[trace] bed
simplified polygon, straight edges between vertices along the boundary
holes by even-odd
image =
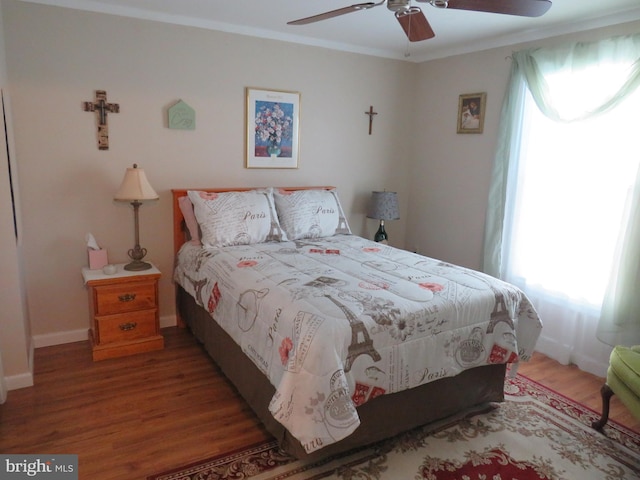
[[[369,444],[476,406],[504,401],[503,387],[507,366],[530,358],[543,325],[525,295],[514,286],[475,271],[377,243],[352,234],[334,187],[281,188],[175,189],[173,195],[176,301],[178,324],[189,328],[286,452],[298,458],[319,458]]]

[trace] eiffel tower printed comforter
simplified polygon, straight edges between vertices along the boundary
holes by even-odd
[[[210,248],[185,244],[180,251],[174,277],[216,320],[270,380],[276,391],[269,408],[274,417],[299,439],[308,454],[349,435],[360,425],[356,407],[380,395],[414,387],[438,379],[455,375],[466,369],[493,363],[510,363],[530,358],[543,325],[530,302],[518,288],[482,273],[370,241],[354,235],[336,235],[323,239]]]

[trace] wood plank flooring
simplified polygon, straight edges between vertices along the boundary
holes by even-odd
[[[536,352],[529,363],[521,362],[518,372],[543,385],[590,408],[598,413],[602,412],[602,403],[600,391],[605,379],[580,370],[574,365],[564,366],[546,356]],[[613,420],[640,434],[640,420],[633,417],[628,409],[622,404],[618,398],[614,395],[611,400],[609,419]]]
[[[266,440],[270,437],[239,396],[187,330],[164,328],[165,350],[99,362],[92,362],[88,341],[37,349],[35,353],[35,387],[10,391],[7,403],[0,406],[0,453],[78,454],[80,479],[103,480],[141,480],[152,474]],[[532,362],[521,367],[520,372],[598,411],[601,407],[599,390],[604,380],[571,367],[565,367],[537,353]],[[613,396],[611,418],[639,432],[640,425]]]
[[[164,350],[93,363],[88,341],[38,349],[35,353],[35,387],[9,391],[8,401],[0,407],[0,453],[78,454],[80,478],[96,480],[127,480],[144,479],[148,475],[232,450],[238,446],[260,442],[270,438],[252,413],[188,331],[171,328],[163,330],[166,346]]]

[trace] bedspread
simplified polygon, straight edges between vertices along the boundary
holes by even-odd
[[[298,438],[308,453],[346,437],[360,425],[356,407],[382,394],[393,393],[444,377],[453,376],[468,368],[493,363],[509,363],[529,359],[543,325],[530,302],[518,288],[482,273],[377,243],[352,235],[338,235],[318,240],[259,244],[216,248],[204,248],[185,244],[180,251],[173,279],[192,295],[230,335],[274,385],[276,391],[269,408],[274,417]]]

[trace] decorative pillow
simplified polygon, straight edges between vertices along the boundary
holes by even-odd
[[[194,206],[194,212],[202,233],[202,243],[206,246],[216,247],[260,243],[268,241],[285,241],[286,237],[279,224],[274,205],[272,189],[260,189],[251,191],[235,192],[211,193],[199,191],[189,191],[188,195]]]
[[[197,245],[201,244],[199,228],[194,212],[193,204],[192,203],[188,196],[183,196],[178,199],[179,207],[182,213],[187,228],[189,232],[190,238],[190,243]]]
[[[276,208],[280,222],[289,240],[326,237],[338,234],[351,234],[350,230],[338,198],[336,190],[312,189],[307,190],[289,191],[278,189],[273,192]]]

